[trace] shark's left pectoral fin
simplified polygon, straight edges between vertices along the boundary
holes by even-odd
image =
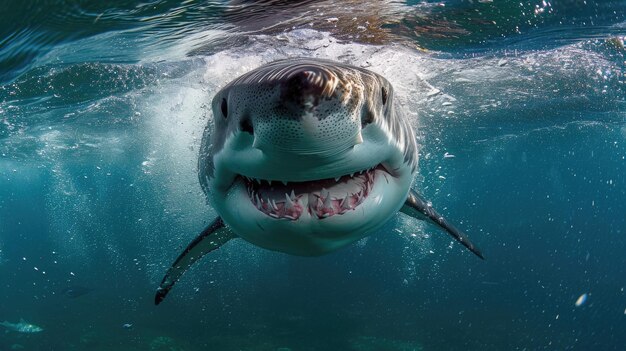
[[[155,297],[155,305],[161,303],[170,290],[188,268],[204,255],[220,247],[231,239],[236,237],[225,225],[221,218],[219,216],[196,237],[178,257],[168,270],[157,291]]]
[[[402,207],[400,211],[412,217],[422,220],[427,220],[439,226],[455,239],[467,248],[473,253],[482,259],[485,259],[481,252],[469,239],[466,235],[451,224],[433,208],[431,204],[423,198],[415,191],[411,189],[403,207]]]

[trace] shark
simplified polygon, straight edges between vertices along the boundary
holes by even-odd
[[[466,235],[440,214],[412,185],[418,169],[418,147],[414,132],[401,106],[395,103],[394,88],[386,78],[367,69],[329,60],[313,58],[290,58],[272,62],[248,72],[233,80],[216,93],[211,104],[213,118],[204,131],[198,159],[198,173],[200,185],[218,215],[179,255],[167,271],[155,294],[155,304],[160,304],[186,270],[205,255],[237,237],[265,249],[301,256],[317,256],[330,253],[372,234],[399,212],[436,225],[478,257],[484,259],[483,254]]]

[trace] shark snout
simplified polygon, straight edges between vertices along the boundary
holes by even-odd
[[[361,131],[363,111],[365,107],[362,82],[329,65],[321,64],[304,64],[285,67],[276,67],[263,73],[264,84],[256,84],[257,92],[251,84],[239,100],[245,102],[251,100],[259,101],[257,97],[267,93],[267,99],[260,104],[255,105],[249,104],[237,111],[246,111],[238,114],[239,130],[250,134],[253,138],[252,147],[268,154],[314,155],[318,157],[331,157],[347,150],[363,142]]]
[[[300,69],[293,72],[288,76],[284,80],[280,86],[280,105],[290,112],[295,117],[301,116],[303,111],[311,112],[322,102],[333,98],[339,83],[339,79],[336,74],[321,67],[301,67]]]
[[[252,146],[266,154],[281,154],[288,153],[294,155],[314,155],[320,157],[331,156],[345,151],[363,142],[360,124],[347,120],[339,120],[332,118],[320,120],[314,116],[304,116],[298,120],[292,120],[276,119],[255,123],[254,140]]]

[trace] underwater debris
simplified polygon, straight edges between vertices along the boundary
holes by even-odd
[[[586,303],[586,302],[588,298],[588,294],[587,293],[583,293],[585,294],[580,295],[576,301],[575,304],[576,307],[579,307]]]

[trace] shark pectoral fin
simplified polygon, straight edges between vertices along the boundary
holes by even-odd
[[[178,257],[168,270],[156,292],[155,299],[155,305],[160,304],[171,289],[188,268],[192,266],[195,262],[208,253],[220,247],[231,239],[236,237],[225,225],[221,218],[217,217],[214,221],[201,232],[186,248]]]
[[[451,224],[434,209],[433,209],[431,204],[424,199],[415,191],[411,189],[405,203],[400,211],[414,218],[422,220],[427,220],[438,225],[456,240],[466,247],[473,253],[482,259],[484,259],[484,257],[480,251],[469,239],[466,235]]]

